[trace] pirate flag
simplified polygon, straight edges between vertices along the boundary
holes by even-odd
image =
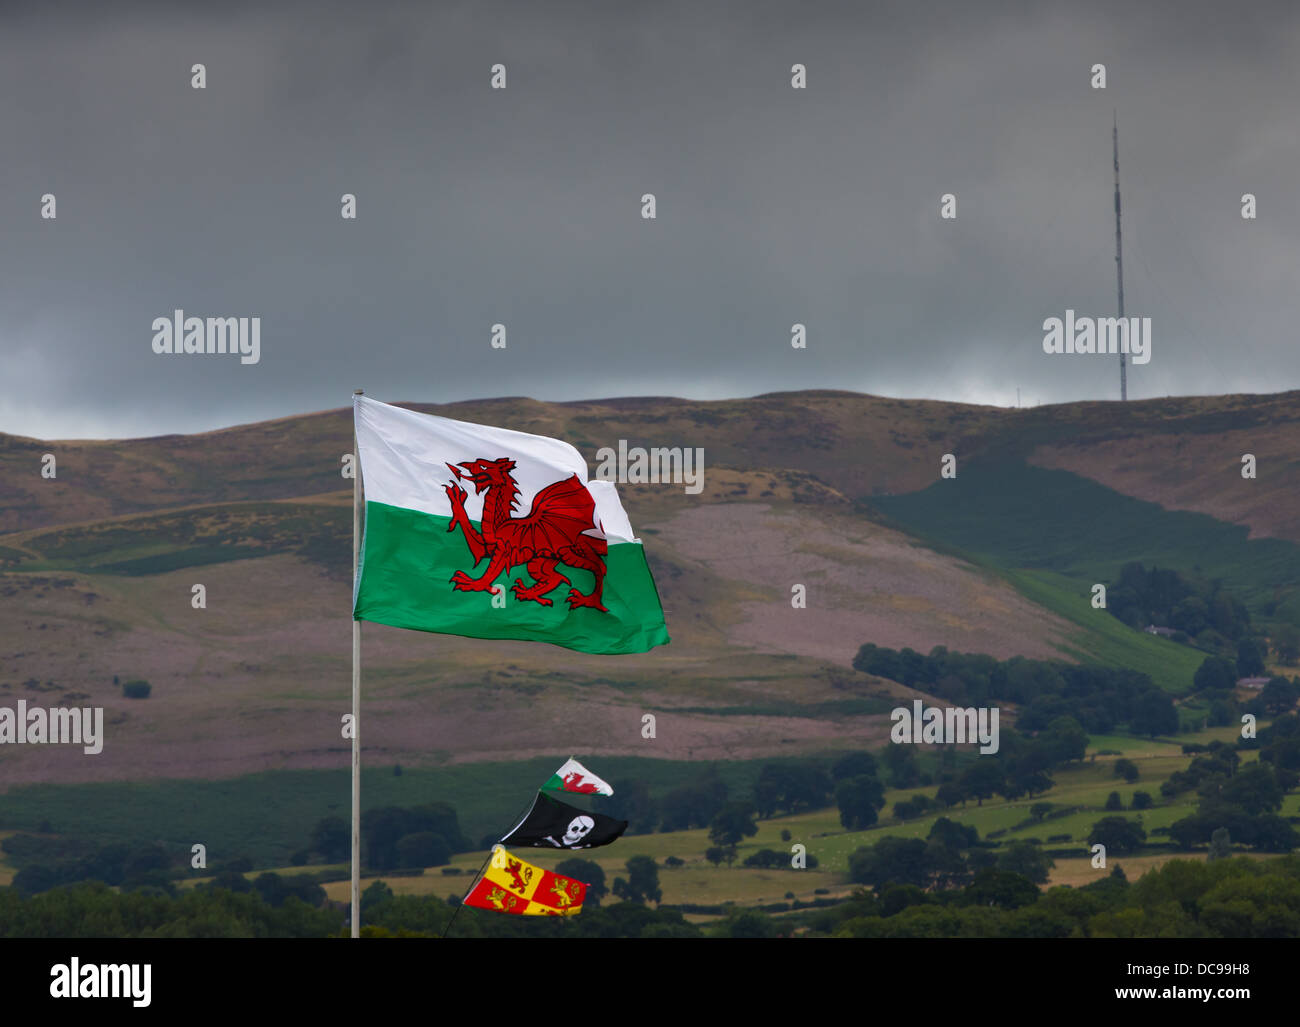
[[[594,812],[588,813],[539,792],[531,808],[523,820],[502,838],[501,842],[515,845],[575,850],[606,845],[620,837],[628,825],[627,821],[620,820]]]

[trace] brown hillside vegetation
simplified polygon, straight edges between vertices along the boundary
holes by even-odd
[[[1255,532],[1298,538],[1295,449],[1300,394],[1070,405],[1020,411],[812,391],[710,403],[648,397],[554,404],[513,397],[416,409],[567,438],[594,464],[597,448],[618,445],[703,447],[706,489],[695,497],[673,484],[619,486],[633,524],[642,535],[664,604],[673,644],[642,656],[595,657],[537,644],[487,642],[365,626],[366,759],[408,764],[510,758],[574,750],[696,759],[774,755],[883,740],[889,721],[860,711],[888,685],[847,669],[862,642],[926,651],[937,644],[998,655],[1054,656],[1070,628],[995,578],[960,560],[922,547],[854,507],[862,496],[924,488],[936,478],[941,455],[1013,454],[1083,473],[1128,494],[1249,524]],[[0,435],[0,704],[103,705],[111,724],[103,755],[89,760],[71,747],[6,747],[3,782],[230,775],[277,767],[347,767],[339,720],[349,707],[350,486],[339,477],[340,458],[351,449],[350,411],[341,409],[195,435],[108,442],[52,442]],[[1247,497],[1226,500],[1205,469],[1234,474],[1242,452],[1256,453],[1261,470]],[[152,682],[150,699],[124,699],[113,676]],[[59,459],[56,480],[40,478],[40,456],[49,451]],[[659,718],[655,740],[639,735],[645,711]],[[792,609],[791,588],[806,585],[808,609]],[[207,610],[189,604],[195,582],[207,588]],[[177,554],[200,553],[191,564],[150,564]]]
[[[512,398],[437,405],[402,403],[420,411],[566,438],[594,464],[596,450],[625,438],[629,445],[703,447],[709,473],[728,468],[774,476],[791,483],[805,500],[824,486],[846,498],[918,490],[934,480],[944,452],[968,459],[991,453],[1021,455],[1084,474],[1134,496],[1247,523],[1255,532],[1300,540],[1300,506],[1293,495],[1300,483],[1300,391],[1258,396],[1188,397],[1115,403],[1087,402],[1016,410],[923,400],[898,400],[836,391],[808,391],[715,402],[649,397],[558,403]],[[198,434],[118,441],[44,441],[0,434],[0,533],[184,506],[234,501],[287,499],[336,492],[341,455],[351,450],[350,409],[342,408]],[[1224,499],[1216,470],[1238,470],[1245,451],[1261,459],[1253,498]],[[699,500],[655,485],[626,501],[631,514],[646,516],[637,499],[662,499],[681,509]],[[58,457],[57,480],[40,478],[40,456],[50,451]]]

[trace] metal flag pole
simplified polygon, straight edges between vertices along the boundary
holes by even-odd
[[[1118,305],[1118,315],[1120,323],[1124,324],[1124,308],[1121,223],[1121,205],[1119,175],[1117,132],[1117,110],[1113,115],[1113,138],[1114,194],[1114,205],[1116,221],[1116,254]],[[1121,348],[1120,355],[1120,369],[1121,401],[1127,400],[1126,352]]]
[[[360,749],[359,730],[360,708],[360,622],[354,618],[352,624],[352,709],[351,799],[351,938],[358,938],[360,930]],[[354,397],[353,466],[354,475],[353,498],[353,581],[355,590],[359,563],[361,507],[361,473],[355,426],[355,408],[356,402]],[[363,390],[355,389],[353,397],[363,395]]]

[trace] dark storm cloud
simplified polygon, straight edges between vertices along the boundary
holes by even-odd
[[[1153,361],[1130,370],[1130,396],[1284,389],[1300,385],[1294,318],[1300,232],[1296,179],[1300,14],[1286,5],[1144,5],[836,4],[71,4],[0,6],[0,233],[0,431],[42,436],[114,436],[195,430],[344,404],[356,385],[381,399],[439,401],[520,393],[550,400],[651,393],[713,398],[816,386],[994,403],[1059,401],[1116,395],[1116,360],[1043,355],[1041,322],[1050,315],[1114,313],[1110,121],[1119,108],[1128,313],[1153,317]],[[150,323],[178,307],[197,315],[262,317],[262,361],[153,355]],[[507,350],[489,348],[489,327],[500,320],[510,330]],[[939,195],[958,195],[958,220],[938,220]],[[58,221],[38,219],[39,196],[58,195]],[[1258,194],[1259,220],[1240,219],[1241,193]],[[357,194],[359,220],[340,220],[339,196]],[[808,324],[808,350],[789,348],[790,324]],[[509,90],[489,90],[489,67],[507,65]],[[808,65],[809,89],[789,89],[792,63]],[[639,219],[642,193],[658,196],[658,221]],[[1089,89],[1089,67],[1107,64],[1109,89]],[[207,65],[208,89],[189,88],[193,63]]]

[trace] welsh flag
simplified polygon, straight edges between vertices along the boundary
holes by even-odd
[[[365,505],[365,522],[359,570],[354,588],[354,618],[404,628],[482,638],[542,641],[594,654],[640,653],[669,642],[660,601],[639,540],[635,537],[612,482],[587,480],[587,464],[569,443],[542,436],[417,413],[355,395],[354,415]]]
[[[528,863],[513,855],[503,848],[497,848],[486,873],[465,898],[464,905],[518,915],[574,915],[581,911],[587,885]]]
[[[583,765],[571,757],[542,785],[542,789],[582,794],[593,794],[613,796],[612,786],[586,769]]]

